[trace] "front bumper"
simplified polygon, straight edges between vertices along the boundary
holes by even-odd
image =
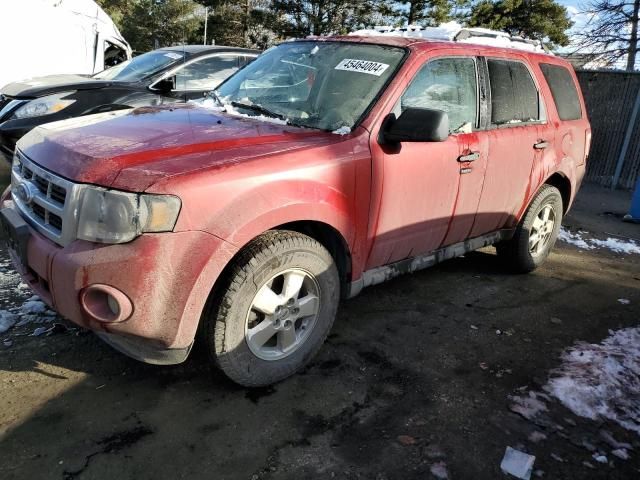
[[[12,162],[13,154],[18,140],[36,126],[42,122],[35,124],[30,119],[18,120],[20,121],[9,120],[13,112],[29,100],[18,100],[5,97],[1,97],[5,100],[0,100],[0,158],[4,158],[10,163]]]
[[[26,129],[19,132],[17,136],[10,135],[2,131],[2,127],[0,124],[0,157],[6,161],[11,164],[13,160],[13,156],[15,149],[17,141],[30,130]],[[12,134],[17,132],[11,132]]]
[[[216,278],[224,266],[222,258],[228,258],[229,244],[207,233],[195,231],[143,235],[128,244],[106,245],[77,240],[63,248],[30,228],[26,249],[26,262],[16,252],[10,249],[12,260],[23,279],[45,303],[75,324],[94,331],[102,338],[121,352],[148,363],[165,364],[179,363],[185,360],[190,350],[204,304]],[[122,321],[112,322],[101,321],[92,316],[81,299],[86,288],[94,285],[105,285],[115,288],[127,296],[133,306],[131,315]],[[3,202],[4,207],[10,206],[12,202]]]

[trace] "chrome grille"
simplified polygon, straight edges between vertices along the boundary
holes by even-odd
[[[24,218],[37,230],[45,236],[57,243],[64,246],[75,238],[76,220],[76,209],[77,199],[83,186],[75,184],[40,167],[30,160],[22,152],[16,151],[12,168],[12,199]]]

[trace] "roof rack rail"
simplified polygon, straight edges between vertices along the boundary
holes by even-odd
[[[484,28],[477,28],[463,27],[456,22],[448,22],[435,27],[425,27],[414,25],[408,25],[403,27],[383,26],[376,26],[372,29],[364,29],[350,33],[350,35],[365,36],[399,36],[411,38],[420,38],[434,40],[440,40],[496,46],[536,52],[543,52],[550,53],[541,41],[511,35],[505,32],[497,31]]]

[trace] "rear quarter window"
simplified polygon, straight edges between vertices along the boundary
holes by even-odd
[[[578,93],[572,76],[568,69],[561,66],[541,63],[540,67],[547,82],[550,88],[559,116],[561,120],[576,120],[582,118],[582,112]]]
[[[492,124],[497,125],[513,124],[536,121],[540,120],[540,109],[538,92],[535,84],[527,67],[521,62],[493,59],[487,59],[491,91],[491,99],[492,109],[491,116]]]

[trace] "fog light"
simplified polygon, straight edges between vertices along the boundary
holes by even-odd
[[[94,284],[84,289],[81,294],[80,298],[82,307],[85,312],[94,319],[103,322],[111,323],[120,322],[127,320],[133,312],[133,306],[129,298],[121,291],[111,286],[100,284]]]

